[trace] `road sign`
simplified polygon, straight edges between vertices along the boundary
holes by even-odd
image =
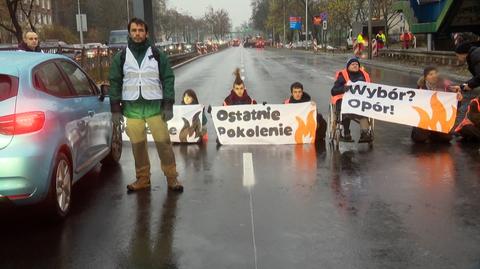
[[[87,21],[86,14],[77,14],[76,17],[77,32],[78,31],[79,33],[81,28],[83,32],[87,32]]]
[[[323,22],[323,30],[327,30],[327,22],[325,19]]]
[[[290,29],[293,30],[301,30],[302,28],[302,17],[290,17]]]
[[[322,19],[322,21],[324,21],[328,19],[328,13],[326,12],[322,12],[320,15],[320,16]]]

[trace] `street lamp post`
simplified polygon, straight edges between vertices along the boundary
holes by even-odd
[[[368,20],[368,44],[368,59],[372,60],[372,0],[369,0],[368,3],[369,7],[368,15],[369,13]]]
[[[79,30],[80,34],[80,42],[82,46],[82,48],[84,43],[83,40],[83,28],[81,15],[80,6],[80,0],[77,0],[78,13],[78,17],[80,32]]]
[[[272,32],[272,47],[275,42],[275,22],[273,23]],[[273,0],[273,3],[275,7],[275,0]]]
[[[126,0],[127,17],[127,23],[130,22],[130,15],[129,4],[129,0]]]
[[[308,49],[308,0],[305,0],[305,6],[306,4],[305,11],[305,33],[306,31],[305,38],[305,47],[307,51]]]
[[[286,9],[285,0],[283,0],[284,15],[283,30],[283,46],[285,46],[286,40]]]

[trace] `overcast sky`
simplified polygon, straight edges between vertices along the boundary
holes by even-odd
[[[185,12],[197,18],[199,17],[203,17],[208,6],[212,6],[214,9],[218,9],[222,8],[228,11],[229,14],[232,21],[233,29],[238,26],[239,26],[244,22],[249,20],[251,16],[251,8],[250,6],[251,0],[168,0],[168,8],[177,8],[177,10],[181,12]]]

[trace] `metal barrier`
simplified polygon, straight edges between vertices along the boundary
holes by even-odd
[[[392,58],[397,60],[406,61],[414,63],[418,65],[429,65],[434,64],[455,66],[459,66],[460,64],[454,52],[446,51],[429,51],[407,50],[383,49],[378,51],[381,57],[385,57]]]
[[[76,48],[72,46],[59,46],[55,47],[40,47],[44,53],[61,54],[75,61],[94,79],[98,82],[104,82],[108,80],[109,67],[113,57],[120,49],[116,48],[103,47],[85,48]],[[168,55],[168,57],[172,66],[179,64],[199,55],[197,51]],[[16,47],[5,47],[0,49],[0,51],[15,51],[19,49]],[[225,48],[229,45],[221,45],[219,49],[210,51],[207,53],[212,53]]]

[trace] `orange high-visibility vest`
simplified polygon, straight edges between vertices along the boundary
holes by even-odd
[[[470,112],[471,105],[474,103],[476,103],[478,111],[480,111],[480,103],[478,98],[476,98],[472,100],[468,107],[468,109],[465,115],[465,117],[462,121],[457,127],[455,130],[455,132],[460,132],[461,129],[465,126],[469,125],[473,125],[473,123],[469,118],[468,120],[468,115]]]
[[[350,79],[347,68],[337,72],[335,78],[337,81],[341,73],[342,75],[346,81],[346,82],[350,81]],[[361,72],[364,77],[366,82],[372,82],[368,73],[362,69],[358,70]],[[331,101],[332,104],[336,104],[337,101],[343,98],[343,94],[340,95],[332,96]]]

